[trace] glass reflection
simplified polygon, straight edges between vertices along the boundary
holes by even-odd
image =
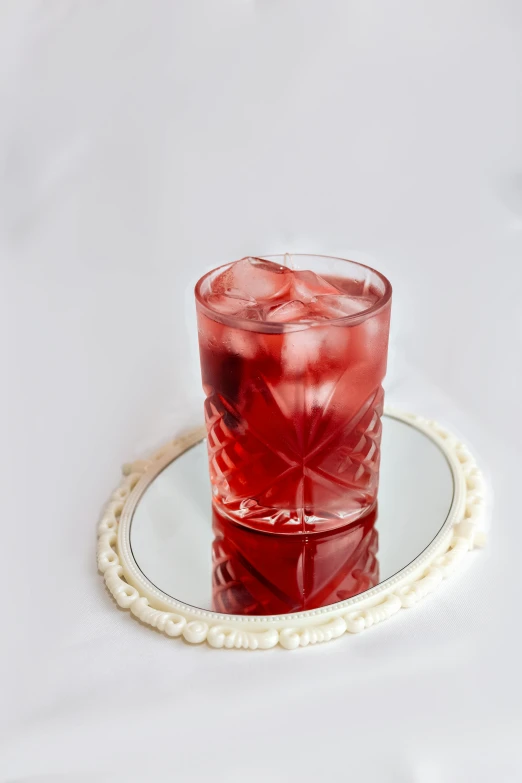
[[[248,615],[284,614],[291,612],[313,609],[344,600],[367,590],[379,583],[378,536],[376,526],[377,512],[376,508],[368,515],[343,529],[322,534],[302,535],[274,535],[251,530],[238,525],[213,512],[212,576],[212,610],[221,613]]]

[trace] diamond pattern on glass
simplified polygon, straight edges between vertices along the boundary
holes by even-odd
[[[259,384],[255,401],[256,411],[255,421],[267,423],[261,432],[250,423],[254,417],[241,416],[237,406],[222,396],[214,393],[208,396],[205,403],[210,467],[214,493],[226,509],[244,519],[264,519],[274,526],[287,525],[305,526],[308,520],[316,515],[329,515],[340,518],[354,507],[368,505],[376,491],[379,465],[383,392],[380,386],[362,404],[355,414],[340,424],[330,410],[335,408],[336,388],[332,390],[324,408],[320,412],[308,404],[306,387],[296,393],[303,395],[298,407],[295,403],[296,386],[293,399],[285,399],[285,389],[274,391],[266,381]],[[288,407],[291,401],[301,416],[289,416]]]

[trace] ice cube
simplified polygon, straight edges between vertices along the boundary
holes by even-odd
[[[281,357],[284,372],[295,377],[312,377],[319,378],[324,377],[325,369],[332,366],[344,367],[349,359],[353,328],[332,324],[328,324],[328,320],[322,320],[320,324],[304,325],[304,329],[285,333]],[[311,320],[316,317],[312,315]]]
[[[281,357],[284,374],[292,378],[292,376],[300,378],[307,372],[310,367],[315,365],[319,366],[321,358],[325,337],[324,329],[321,327],[309,327],[302,330],[290,332],[284,335]]]
[[[293,271],[292,288],[293,298],[297,299],[305,303],[309,303],[314,297],[322,295],[340,295],[339,289],[310,270]]]
[[[266,320],[273,322],[278,322],[282,323],[295,322],[310,317],[308,307],[302,302],[298,300],[293,300],[271,307],[266,314]]]
[[[219,313],[229,315],[238,315],[255,305],[255,301],[250,299],[245,299],[234,296],[231,296],[223,294],[211,294],[207,300],[209,307],[213,310]]]
[[[290,289],[292,274],[291,270],[269,261],[253,257],[249,257],[240,260],[231,265],[227,270],[218,277],[213,286],[213,293],[226,294],[230,291],[234,291],[236,295],[246,299],[253,298],[258,301],[268,301],[284,297]]]
[[[339,294],[335,295],[331,294],[315,296],[310,305],[310,310],[314,317],[329,319],[340,318],[360,313],[372,306],[374,300],[364,297],[356,297]]]
[[[251,304],[256,304],[254,297],[246,297],[243,292],[236,288],[229,288],[224,291],[225,296],[240,299],[248,299]]]

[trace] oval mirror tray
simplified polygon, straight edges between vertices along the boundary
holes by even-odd
[[[434,590],[459,564],[468,551],[483,544],[484,480],[471,453],[460,441],[433,421],[388,410],[383,418],[381,477],[377,510],[360,521],[331,534],[269,536],[212,519],[204,428],[173,441],[150,458],[124,467],[124,477],[107,506],[99,526],[98,567],[118,605],[129,610],[143,622],[167,634],[194,643],[207,642],[211,647],[239,649],[297,648],[359,632],[395,615],[402,607],[409,608]]]

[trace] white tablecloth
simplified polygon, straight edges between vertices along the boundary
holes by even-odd
[[[522,778],[520,657],[521,457],[522,306],[522,6],[512,0],[403,2],[286,0],[70,1],[8,0],[0,5],[0,250],[2,262],[3,428],[0,781],[285,781],[327,779],[430,783],[518,781]],[[287,250],[336,254],[373,262],[392,279],[395,295],[387,401],[443,421],[466,438],[488,473],[496,495],[489,546],[423,604],[359,636],[292,653],[277,648],[267,653],[220,652],[160,636],[114,607],[95,566],[95,527],[101,508],[118,479],[120,465],[201,421],[201,398],[191,286],[206,268],[243,255]]]

